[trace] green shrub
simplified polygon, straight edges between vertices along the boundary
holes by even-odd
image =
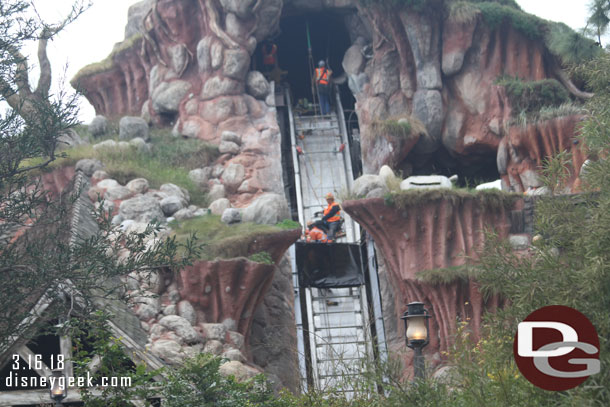
[[[499,28],[505,22],[510,23],[514,29],[520,32],[531,40],[542,39],[544,31],[545,21],[533,15],[524,12],[511,6],[506,6],[499,3],[481,2],[476,5],[481,11],[483,19],[492,30]]]
[[[555,79],[546,79],[538,81],[524,81],[518,78],[505,76],[500,78],[496,82],[497,84],[504,87],[513,110],[513,114],[518,114],[522,112],[529,114],[540,111],[544,107],[554,106],[556,107],[569,102],[570,98],[568,91]]]
[[[249,259],[254,262],[271,265],[274,264],[273,260],[271,256],[268,252],[264,251],[263,252],[259,252],[249,256]]]

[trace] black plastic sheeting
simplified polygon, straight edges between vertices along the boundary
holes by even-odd
[[[335,288],[359,286],[365,284],[365,279],[362,264],[362,259],[359,244],[331,243],[310,243],[296,242],[296,259],[299,277],[299,283],[301,287],[329,288]]]

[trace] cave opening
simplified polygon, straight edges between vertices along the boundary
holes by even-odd
[[[294,14],[283,16],[280,22],[280,28],[279,33],[268,39],[277,45],[277,59],[279,67],[287,73],[285,79],[289,85],[295,102],[302,98],[312,99],[312,82],[310,68],[307,33],[307,25],[309,25],[312,57],[315,68],[320,60],[325,60],[332,71],[335,79],[342,77],[344,73],[342,62],[344,54],[351,45],[350,36],[346,27],[345,20],[346,12],[325,10],[321,12],[302,14]],[[355,101],[354,97],[345,82],[338,86],[344,110],[353,112]],[[257,67],[262,67],[262,42],[257,48],[255,61]]]

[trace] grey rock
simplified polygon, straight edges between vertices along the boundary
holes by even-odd
[[[89,132],[94,138],[102,136],[108,133],[108,120],[105,116],[101,115],[97,115],[91,122],[88,127]]]
[[[210,353],[219,356],[223,351],[223,346],[222,342],[212,339],[214,340],[208,340],[205,345],[203,351],[206,353]]]
[[[113,140],[106,140],[101,142],[94,145],[93,146],[94,150],[98,151],[99,150],[109,150],[116,149],[117,145],[117,142]]]
[[[148,223],[156,220],[160,222],[165,220],[161,207],[158,201],[151,196],[141,195],[121,202],[119,209],[119,214],[125,219],[132,219],[138,222]]]
[[[368,198],[384,198],[387,193],[387,189],[383,188],[374,188],[367,193],[365,197]]]
[[[216,76],[207,80],[204,85],[201,94],[201,100],[207,100],[212,99],[224,95],[234,95],[238,94],[242,92],[244,86],[239,82],[229,78],[223,78]]]
[[[150,349],[151,353],[169,363],[174,364],[180,364],[184,357],[181,352],[181,347],[179,343],[173,340],[167,339],[157,339],[152,345]]]
[[[536,172],[532,170],[526,170],[519,174],[524,187],[527,191],[528,188],[537,188],[543,185],[542,180],[541,182],[540,178]]]
[[[121,200],[125,199],[131,195],[132,193],[127,187],[121,186],[117,186],[112,188],[107,189],[104,195],[104,199],[113,201],[116,200]]]
[[[119,126],[119,138],[122,140],[130,140],[136,137],[139,137],[145,140],[149,140],[149,130],[148,125],[144,119],[137,117],[126,116],[120,119]]]
[[[214,339],[219,340],[224,342],[227,329],[223,324],[219,323],[203,323],[201,325],[204,335],[206,339]]]
[[[509,156],[507,143],[503,140],[499,145],[497,153],[496,160],[498,171],[500,175],[507,175],[507,168]]]
[[[174,213],[173,216],[176,220],[183,220],[190,219],[194,217],[195,217],[194,212],[196,211],[193,211],[188,208],[183,208]]]
[[[105,179],[97,183],[96,187],[103,189],[108,189],[120,186],[120,185],[116,180],[112,179]]]
[[[226,197],[226,191],[224,185],[220,184],[215,184],[217,185],[213,185],[208,194],[208,196],[211,201],[215,201]]]
[[[255,369],[245,365],[239,361],[229,361],[220,366],[219,373],[224,376],[233,376],[239,381],[243,381],[253,377],[260,373]]]
[[[228,208],[223,211],[221,218],[221,221],[226,224],[232,224],[241,222],[241,213],[238,209],[234,208]]]
[[[218,151],[222,154],[229,154],[236,155],[240,152],[240,148],[237,144],[230,141],[221,141],[220,146],[219,144]]]
[[[509,243],[513,249],[518,250],[523,250],[528,248],[529,246],[529,237],[524,235],[510,235],[509,238]]]
[[[133,146],[134,147],[139,150],[143,149],[146,144],[146,141],[143,139],[139,137],[135,137],[129,141],[129,145]]]
[[[440,91],[436,90],[419,90],[414,94],[413,107],[414,116],[421,120],[427,130],[427,135],[422,135],[413,150],[419,154],[428,154],[437,150],[441,143],[442,129],[444,117],[444,110],[442,98]]]
[[[242,353],[237,349],[229,349],[222,354],[222,358],[225,359],[225,358],[231,361],[235,361],[244,362],[246,361]]]
[[[187,190],[172,183],[162,184],[159,190],[169,196],[173,195],[179,197],[183,202],[183,206],[187,206],[190,200],[190,196]]]
[[[75,130],[71,129],[66,129],[63,133],[57,140],[57,145],[56,147],[57,151],[61,151],[89,143],[83,140],[80,136]]]
[[[220,68],[223,62],[224,48],[221,42],[215,40],[211,45],[210,51],[211,61],[211,68],[215,70]]]
[[[212,170],[212,178],[220,178],[222,175],[224,171],[224,167],[222,165],[218,164],[214,166]]]
[[[250,55],[246,50],[240,49],[226,49],[224,57],[224,63],[222,68],[224,75],[234,79],[243,80],[245,77],[248,70],[248,66],[250,65]]]
[[[161,200],[160,203],[161,208],[165,216],[170,216],[180,210],[184,208],[183,200],[179,196],[171,195]]]
[[[245,343],[245,339],[243,335],[235,331],[228,331],[229,337],[230,342],[238,349],[242,349],[243,348]]]
[[[228,331],[236,331],[237,329],[237,325],[236,321],[230,318],[227,318],[221,322],[226,327]]]
[[[226,16],[225,21],[225,25],[227,34],[233,38],[244,38],[247,34],[246,27],[242,21],[233,13],[229,12]]]
[[[200,73],[201,72],[205,72],[211,70],[211,56],[210,54],[211,46],[214,41],[213,37],[207,36],[201,39],[197,45],[197,60]]]
[[[201,188],[206,186],[211,174],[211,167],[206,167],[204,168],[200,168],[189,171],[188,177],[196,184]]]
[[[375,189],[379,188],[387,190],[385,183],[380,176],[371,174],[364,174],[358,178],[354,181],[352,189],[352,193],[357,197],[364,197],[371,191]]]
[[[222,176],[222,181],[224,185],[228,188],[236,190],[240,185],[243,181],[245,176],[245,170],[244,166],[240,164],[230,163],[224,170]]]
[[[170,315],[164,317],[159,320],[159,324],[173,331],[181,338],[187,343],[190,344],[202,342],[203,338],[201,336],[191,325],[188,320],[180,316],[174,315]]]
[[[172,304],[166,306],[163,311],[163,314],[167,316],[168,315],[176,315],[177,313],[176,305]]]
[[[132,193],[137,194],[143,194],[147,192],[149,187],[149,184],[147,180],[143,178],[135,178],[137,179],[133,179],[126,184],[126,186]]]
[[[179,74],[185,69],[188,62],[187,47],[186,49],[185,45],[180,43],[181,44],[176,44],[167,48],[168,53],[170,57],[171,68],[174,73]]]
[[[345,52],[342,62],[343,69],[348,75],[353,76],[359,74],[364,68],[366,62],[364,57],[362,54],[360,45],[354,44]]]
[[[123,220],[122,216],[117,214],[118,215],[113,216],[111,223],[113,226],[117,226],[121,224],[124,220]]]
[[[95,172],[103,168],[103,164],[99,160],[95,159],[80,159],[76,164],[75,169],[78,171],[82,171],[85,175],[89,177],[93,176]]]
[[[231,131],[223,131],[221,135],[221,141],[226,141],[234,143],[238,145],[241,145],[242,141],[240,136],[236,133]]]
[[[152,116],[150,110],[150,100],[146,100],[142,106],[140,114],[140,116],[149,126],[152,122]]]
[[[134,35],[135,35],[144,31],[143,23],[144,19],[152,7],[155,0],[144,0],[133,4],[129,7],[128,12],[128,19],[127,23],[125,27],[125,34],[124,38],[127,39]]]
[[[191,325],[195,325],[197,321],[197,316],[196,312],[194,308],[189,301],[185,300],[179,302],[177,306],[178,314],[180,316],[187,320]]]
[[[246,91],[251,95],[257,99],[264,100],[269,93],[270,89],[269,83],[262,73],[257,71],[250,71],[246,77]]]
[[[379,176],[382,181],[387,184],[388,180],[395,178],[395,175],[393,171],[389,166],[385,165],[384,165],[380,168],[379,172]]]
[[[289,218],[289,212],[288,205],[285,198],[279,194],[269,193],[265,193],[257,198],[246,208],[242,211],[242,220],[245,222],[252,222],[262,224],[276,224],[281,221]]]
[[[244,19],[251,17],[252,10],[251,10],[254,0],[219,0],[222,6],[226,12],[230,12],[235,14],[241,18]]]
[[[100,182],[99,181],[109,178],[109,174],[106,171],[102,170],[95,170],[91,176],[91,180]]]
[[[128,142],[124,141],[120,141],[118,142],[116,147],[118,151],[123,151],[121,152],[130,151],[128,150],[132,147],[131,146]]]
[[[229,200],[225,198],[221,198],[212,202],[209,206],[209,210],[210,210],[212,214],[220,216],[223,214],[226,209],[230,208],[231,205]]]
[[[399,68],[400,64],[398,54],[397,52],[390,52],[385,53],[380,63],[375,66],[371,80],[372,87],[375,95],[385,95],[388,97],[400,88],[400,81]]]
[[[164,82],[156,88],[152,95],[152,109],[158,113],[174,113],[178,112],[179,105],[191,89],[191,85],[189,82],[180,80],[169,82]]]
[[[147,297],[139,297],[134,301],[137,305],[135,313],[141,319],[147,321],[155,317],[159,313],[160,309],[160,303],[159,298]]]

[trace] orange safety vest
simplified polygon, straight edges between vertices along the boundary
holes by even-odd
[[[323,85],[328,85],[329,83],[329,76],[327,68],[323,67],[325,68],[316,68],[315,72],[316,76],[316,80],[318,84]]]
[[[327,235],[320,229],[316,227],[313,227],[312,229],[308,231],[307,236],[307,242],[314,241],[319,241],[325,243],[328,241]]]
[[[329,213],[334,206],[338,206],[339,207],[339,211],[333,216],[332,217],[327,219],[327,222],[335,222],[340,220],[340,207],[339,203],[335,202],[334,202],[330,204],[324,209],[323,214],[324,216]]]
[[[277,46],[273,43],[270,48],[268,45],[263,46],[263,64],[266,65],[274,65],[276,64],[276,60]]]

